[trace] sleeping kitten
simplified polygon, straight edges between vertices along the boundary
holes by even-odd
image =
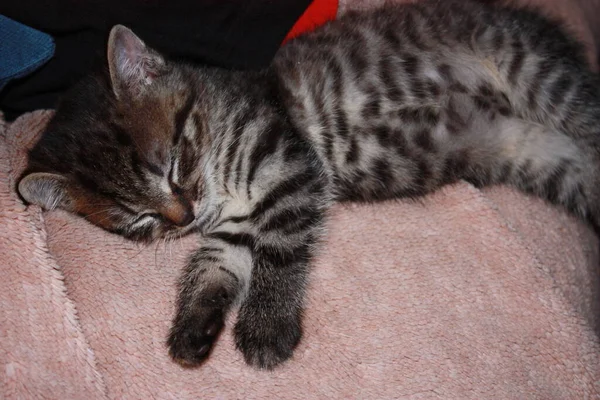
[[[179,284],[178,310],[168,339],[169,353],[180,364],[194,366],[204,360],[223,325],[224,314],[236,303],[241,306],[234,330],[236,344],[250,365],[270,369],[289,358],[300,339],[304,295],[309,265],[320,237],[324,216],[332,201],[374,201],[423,195],[461,178],[477,186],[506,183],[561,205],[597,226],[600,221],[600,81],[586,66],[580,47],[555,26],[533,13],[492,7],[465,0],[446,0],[391,6],[362,13],[352,13],[282,47],[269,69],[259,72],[240,72],[173,62],[152,50],[124,26],[114,26],[108,42],[108,70],[88,77],[67,94],[39,142],[30,152],[29,167],[17,187],[25,201],[50,209],[66,209],[107,230],[141,242],[196,233],[200,248],[190,257]]]

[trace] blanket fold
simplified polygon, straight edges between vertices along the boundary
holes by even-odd
[[[25,149],[31,145],[47,121],[48,113],[36,112],[8,127],[3,122],[0,128],[0,265],[2,275],[0,286],[0,397],[11,399],[51,398],[56,399],[106,399],[106,389],[101,375],[96,368],[94,354],[82,332],[77,316],[75,306],[67,294],[61,269],[48,249],[46,232],[40,209],[35,207],[25,208],[14,191],[15,180],[25,165]]]

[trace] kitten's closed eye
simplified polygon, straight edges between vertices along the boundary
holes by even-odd
[[[151,222],[159,221],[163,220],[163,217],[159,213],[147,212],[139,215],[133,223],[135,225],[149,223],[147,222],[153,221]]]

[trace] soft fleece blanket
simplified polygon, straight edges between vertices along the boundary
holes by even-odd
[[[313,399],[328,398],[351,399],[591,399],[600,397],[600,279],[597,237],[583,224],[558,209],[505,187],[481,191],[461,182],[416,202],[401,201],[381,204],[336,206],[331,212],[328,240],[315,266],[308,295],[304,338],[291,361],[273,372],[260,372],[247,367],[233,345],[231,334],[233,315],[210,360],[199,369],[183,369],[169,360],[164,344],[174,307],[176,276],[194,242],[192,237],[173,244],[139,247],[62,212],[42,213],[39,208],[23,206],[14,191],[15,180],[25,166],[25,149],[32,145],[51,114],[37,111],[9,125],[0,122],[0,399]]]

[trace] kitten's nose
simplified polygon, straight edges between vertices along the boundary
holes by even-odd
[[[184,227],[190,224],[195,218],[192,207],[192,204],[188,201],[182,198],[180,198],[173,202],[163,209],[161,213],[166,220],[172,224],[179,227]]]

